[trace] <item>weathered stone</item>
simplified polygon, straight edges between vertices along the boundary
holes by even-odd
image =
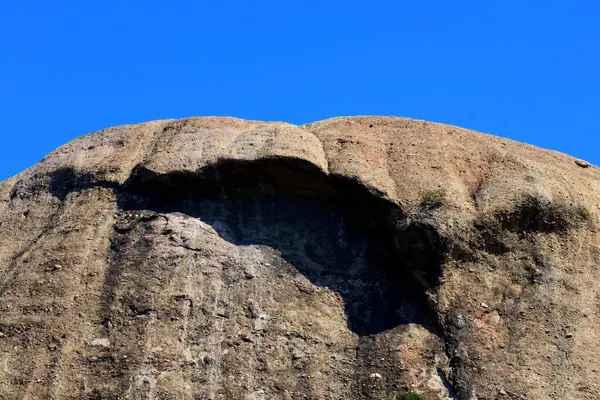
[[[577,159],[575,162],[579,167],[586,168],[588,168],[592,165],[587,162],[586,161]]]
[[[110,347],[110,340],[107,338],[99,338],[92,340],[90,343],[91,346],[101,347],[108,348]]]
[[[500,391],[525,398],[594,398],[600,360],[597,266],[600,259],[600,170],[562,154],[450,126],[399,118],[377,117],[336,118],[302,126],[211,117],[116,127],[78,138],[53,152],[37,165],[0,184],[0,372],[0,398],[145,398],[149,396],[188,399],[388,399],[405,387],[427,398],[495,398]]]

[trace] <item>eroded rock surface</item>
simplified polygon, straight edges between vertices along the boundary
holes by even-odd
[[[600,170],[580,160],[554,152],[450,126],[398,118],[358,117],[332,119],[302,126],[225,118],[194,118],[111,128],[77,139],[54,151],[37,165],[0,184],[0,399],[391,399],[399,391],[419,392],[427,399],[600,399],[600,238]]]

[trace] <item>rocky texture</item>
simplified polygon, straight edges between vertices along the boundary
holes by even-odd
[[[600,255],[600,171],[596,167],[562,154],[450,126],[397,118],[336,118],[303,126],[223,118],[195,118],[112,128],[82,137],[54,151],[37,165],[0,184],[0,399],[391,399],[398,391],[416,391],[428,399],[600,399],[600,286],[598,282]]]

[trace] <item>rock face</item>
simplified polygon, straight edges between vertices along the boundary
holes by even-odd
[[[333,119],[302,126],[224,118],[195,118],[112,128],[79,138],[55,151],[35,166],[0,184],[0,399],[392,399],[397,392],[417,392],[427,399],[600,399],[600,169],[565,155],[454,127],[400,118],[359,117]]]

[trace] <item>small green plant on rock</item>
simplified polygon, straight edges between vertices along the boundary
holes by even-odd
[[[397,393],[395,399],[396,400],[424,400],[423,397],[418,394],[411,392],[404,392],[400,393]]]
[[[436,208],[442,206],[446,196],[446,191],[441,188],[440,189],[432,190],[427,192],[423,195],[421,205],[428,206]]]

